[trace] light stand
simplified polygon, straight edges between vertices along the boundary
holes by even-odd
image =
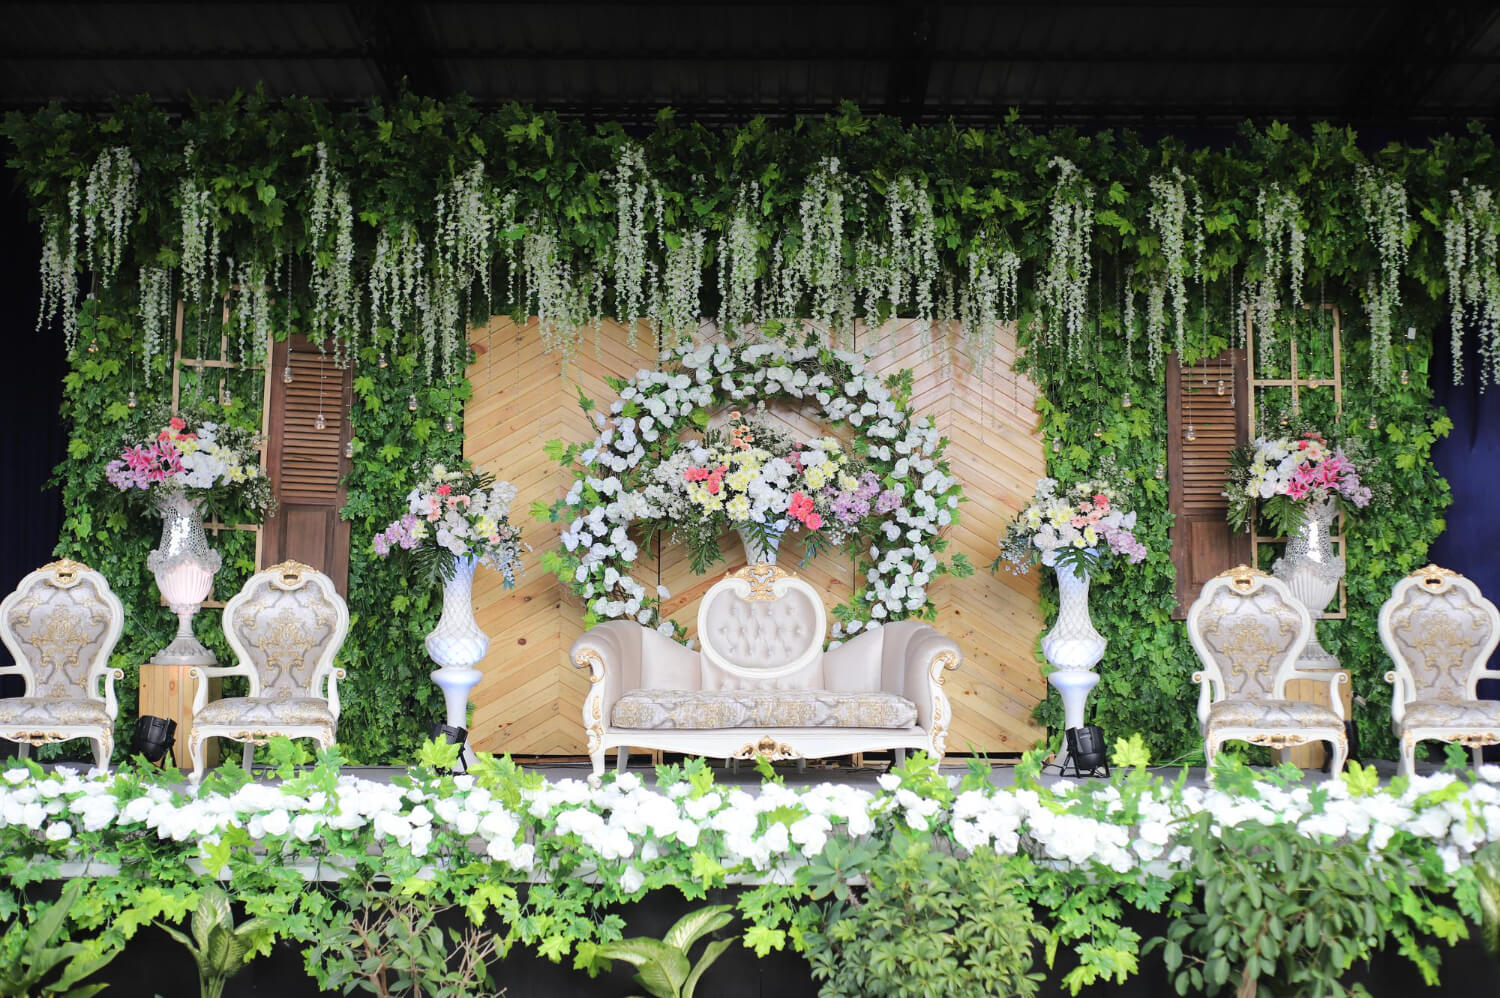
[[[466,728],[444,723],[440,723],[433,726],[430,732],[430,737],[435,740],[442,740],[450,744],[462,746],[457,762],[459,771],[467,773],[467,755],[468,751],[466,743],[468,733]]]

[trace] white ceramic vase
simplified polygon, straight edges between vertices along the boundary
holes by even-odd
[[[1288,541],[1283,556],[1273,564],[1273,574],[1287,585],[1294,597],[1301,602],[1315,621],[1321,617],[1324,611],[1337,594],[1339,583],[1345,573],[1345,560],[1334,553],[1330,537],[1331,524],[1336,512],[1334,500],[1328,497],[1307,502],[1303,524]],[[1340,668],[1337,658],[1320,646],[1315,627],[1313,634],[1298,661],[1299,669],[1334,670]]]
[[[470,557],[456,559],[452,576],[444,582],[442,612],[438,624],[426,637],[424,643],[430,657],[439,667],[430,677],[443,691],[446,709],[445,724],[457,728],[467,728],[467,707],[471,691],[481,680],[482,674],[477,667],[488,651],[489,639],[475,621],[472,603],[472,589],[476,560]]]
[[[1059,610],[1056,624],[1042,639],[1042,651],[1053,669],[1047,680],[1061,694],[1065,712],[1065,727],[1071,728],[1083,726],[1088,695],[1100,678],[1092,669],[1102,658],[1108,643],[1093,626],[1088,608],[1089,580],[1087,567],[1069,565],[1055,566],[1059,589]]]
[[[201,499],[182,490],[158,492],[152,503],[163,520],[162,532],[158,547],[149,553],[147,563],[163,596],[178,619],[178,631],[172,642],[152,657],[153,663],[179,665],[215,665],[217,659],[193,634],[192,619],[211,590],[213,578],[221,566],[221,555],[209,548],[200,511]]]
[[[765,544],[761,543],[760,535],[755,531],[748,528],[737,528],[736,531],[742,540],[749,565],[762,564],[775,565],[777,560],[777,552],[783,531],[772,527],[766,527],[764,534]]]

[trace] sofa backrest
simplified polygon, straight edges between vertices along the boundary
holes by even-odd
[[[698,636],[702,648],[703,690],[765,689],[807,689],[823,687],[822,649],[826,631],[826,613],[820,596],[810,585],[774,565],[752,565],[733,573],[716,583],[703,598],[698,615]]]

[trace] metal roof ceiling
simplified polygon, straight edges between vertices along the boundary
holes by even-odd
[[[395,3],[11,3],[0,9],[0,105],[23,108],[58,99],[85,106],[104,105],[117,95],[147,92],[170,105],[264,86],[271,95],[308,95],[346,104],[395,93],[405,78],[416,92],[436,96],[468,93],[483,103],[519,101],[571,115],[644,122],[666,105],[709,122],[831,109],[844,99],[915,120],[993,121],[1015,105],[1032,121],[1216,125],[1246,117],[1320,118],[1382,124],[1448,124],[1468,118],[1495,119],[1500,108],[1500,10],[1489,4],[1264,3],[1231,4],[1067,2]]]

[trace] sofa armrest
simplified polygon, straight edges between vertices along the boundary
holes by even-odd
[[[625,692],[639,687],[642,634],[647,630],[633,621],[614,620],[597,624],[575,641],[570,651],[570,659],[577,668],[589,670],[590,688],[583,702],[582,716],[591,754],[595,751],[616,700]]]
[[[918,725],[928,732],[933,755],[939,758],[943,755],[952,718],[951,704],[945,690],[947,672],[955,670],[961,665],[962,654],[958,644],[927,624],[921,624],[909,631],[903,654],[903,687],[901,692],[917,706]]]

